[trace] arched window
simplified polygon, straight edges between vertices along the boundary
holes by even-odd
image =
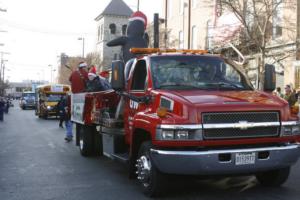
[[[110,33],[112,34],[116,34],[116,25],[113,23],[109,25]]]
[[[98,26],[98,32],[97,37],[97,41],[101,41],[100,40],[101,36],[100,38],[101,33],[100,26]]]
[[[122,35],[126,35],[127,25],[125,24],[126,25],[122,25]]]

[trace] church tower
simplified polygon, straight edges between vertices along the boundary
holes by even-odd
[[[122,0],[111,0],[111,1],[101,14],[94,19],[97,23],[97,31],[96,44],[97,52],[99,52],[101,61],[103,63],[100,70],[105,70],[110,69],[112,60],[120,59],[119,58],[121,47],[107,47],[106,44],[109,41],[119,36],[126,35],[127,24],[129,18],[133,12],[127,4]]]

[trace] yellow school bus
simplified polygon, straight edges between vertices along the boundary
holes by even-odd
[[[46,119],[49,117],[53,116],[57,117],[59,112],[58,113],[58,109],[57,105],[61,98],[63,96],[67,95],[67,93],[71,91],[69,85],[57,84],[50,84],[46,85],[41,85],[36,88],[36,106],[35,113],[39,118],[43,118]]]

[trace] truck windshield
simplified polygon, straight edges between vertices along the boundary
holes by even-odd
[[[62,95],[56,94],[47,94],[46,97],[46,101],[51,102],[56,102],[60,101],[60,99]]]
[[[155,89],[177,89],[181,90],[188,89],[201,89],[236,90],[252,90],[251,86],[247,83],[246,78],[233,66],[225,62],[223,59],[215,57],[207,56],[199,56],[193,55],[189,56],[185,55],[181,56],[175,55],[170,56],[159,56],[151,57],[151,68],[153,83]]]

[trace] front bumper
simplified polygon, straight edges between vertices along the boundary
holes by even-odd
[[[199,151],[179,151],[151,149],[150,153],[154,164],[161,172],[171,174],[194,175],[215,175],[238,174],[245,174],[283,168],[293,165],[298,159],[300,155],[300,143],[290,144],[282,146],[259,148],[234,149]],[[255,153],[255,164],[236,165],[235,156],[238,153]],[[223,161],[220,158],[224,155],[230,159]],[[262,157],[259,155],[269,155],[266,157]]]

